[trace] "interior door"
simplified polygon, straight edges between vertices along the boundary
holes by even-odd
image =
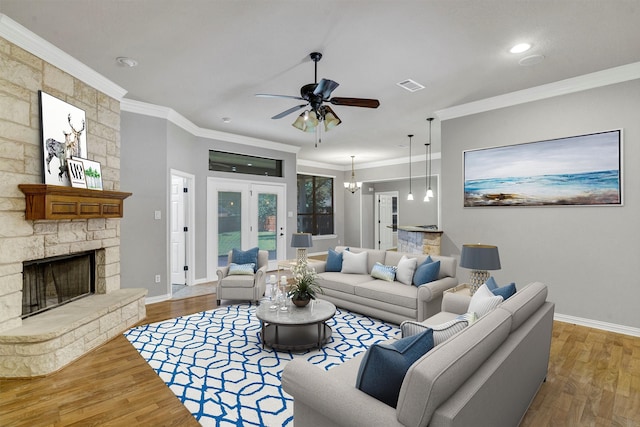
[[[375,222],[376,230],[375,230],[377,249],[386,250],[392,248],[396,245],[395,237],[397,234],[397,192],[384,192],[376,194],[376,215]]]
[[[184,189],[186,186],[183,177],[172,175],[171,180],[170,221],[170,252],[171,274],[171,283],[175,284],[186,285],[186,273],[185,266],[187,266],[186,248],[185,197]]]

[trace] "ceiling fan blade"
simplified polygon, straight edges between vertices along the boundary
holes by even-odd
[[[327,101],[334,105],[343,106],[349,106],[369,108],[377,108],[381,103],[376,99],[352,98],[339,97],[335,97]]]
[[[278,98],[283,98],[300,100],[304,100],[304,99],[298,96],[281,95],[275,94],[255,94],[256,97]]]
[[[318,84],[314,91],[313,90],[314,95],[322,94],[323,100],[327,100],[330,96],[333,91],[339,86],[339,83],[328,79],[322,79]]]
[[[309,104],[303,104],[301,105],[295,106],[276,115],[271,118],[274,119],[279,119],[284,117],[298,110],[303,108]]]

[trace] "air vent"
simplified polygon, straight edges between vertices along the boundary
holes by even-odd
[[[425,88],[426,87],[416,82],[411,79],[407,79],[403,81],[402,81],[396,84],[399,86],[410,92],[415,92]]]

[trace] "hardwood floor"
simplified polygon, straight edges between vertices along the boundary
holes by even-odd
[[[40,378],[20,380],[0,380],[0,427],[70,426],[199,426],[193,417],[124,337],[119,336],[56,373]],[[555,321],[548,377],[523,420],[522,426],[640,426],[640,338],[611,333]],[[146,324],[215,308],[215,298],[209,295],[148,305]]]

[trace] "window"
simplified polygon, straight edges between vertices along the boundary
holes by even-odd
[[[237,173],[267,176],[283,177],[282,168],[282,160],[272,159],[253,156],[219,151],[213,150],[209,150],[209,171],[217,171]]]
[[[334,234],[333,193],[333,188],[334,180],[330,177],[326,177],[307,175],[297,175],[298,210],[297,223],[299,232],[307,232],[316,235],[321,235]]]

